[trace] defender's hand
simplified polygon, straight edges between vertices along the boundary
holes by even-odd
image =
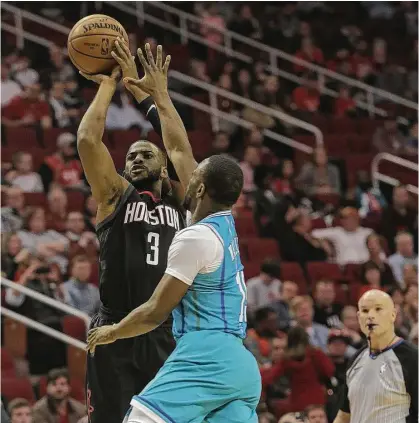
[[[107,83],[117,84],[121,76],[121,69],[119,65],[112,70],[111,76],[107,75],[101,74],[92,75],[86,74],[80,71],[79,72],[82,76],[89,80],[90,80],[98,84]]]
[[[169,54],[166,58],[164,64],[162,64],[162,46],[158,44],[157,49],[156,61],[151,51],[150,44],[147,43],[145,46],[148,62],[145,58],[141,49],[137,51],[139,59],[144,69],[145,75],[141,80],[130,78],[124,78],[124,83],[128,86],[133,85],[138,87],[155,98],[158,95],[167,93],[167,75],[171,57]]]
[[[115,329],[113,325],[107,325],[92,329],[89,331],[87,341],[87,350],[92,354],[94,354],[96,346],[99,345],[109,344],[115,342],[117,338],[116,337]]]

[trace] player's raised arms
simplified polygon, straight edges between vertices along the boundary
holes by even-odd
[[[120,69],[118,65],[113,71],[111,76],[101,75],[87,75],[80,72],[86,78],[100,84],[96,95],[82,119],[77,134],[77,145],[81,161],[88,181],[92,190],[92,194],[98,203],[97,222],[98,224],[113,212],[118,201],[127,188],[129,183],[118,174],[110,154],[102,139],[105,127],[106,115],[120,77]]]
[[[167,80],[170,60],[170,56],[167,56],[164,63],[162,58],[163,54],[161,44],[157,48],[156,61],[154,58],[148,43],[145,46],[147,61],[141,49],[138,49],[138,57],[144,69],[145,75],[141,80],[130,78],[124,78],[124,82],[128,89],[134,86],[138,87],[143,91],[151,95],[157,108],[161,123],[163,142],[169,158],[173,164],[183,189],[185,191],[191,178],[193,172],[197,166],[188,137],[187,132],[181,119],[169,96]],[[125,57],[132,57],[128,50]],[[120,45],[126,48],[125,44],[121,43]]]

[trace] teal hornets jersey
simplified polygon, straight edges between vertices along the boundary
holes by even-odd
[[[175,338],[179,338],[186,333],[196,331],[219,331],[233,334],[241,338],[245,338],[246,334],[247,321],[246,317],[247,299],[246,289],[243,271],[234,219],[230,211],[212,214],[194,225],[204,225],[210,228],[222,243],[224,250],[224,257],[220,266],[212,273],[198,274],[180,303],[173,311],[173,333]]]

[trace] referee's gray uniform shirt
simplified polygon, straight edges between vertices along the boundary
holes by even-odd
[[[417,347],[405,341],[401,340],[376,356],[371,356],[368,347],[362,348],[352,359],[346,373],[346,383],[344,387],[344,396],[341,410],[351,415],[350,423],[418,423],[418,351]]]

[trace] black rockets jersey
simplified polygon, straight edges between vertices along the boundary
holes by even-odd
[[[103,306],[112,311],[125,314],[147,301],[151,296],[157,285],[164,274],[166,268],[169,247],[176,232],[186,227],[184,217],[178,208],[165,199],[156,200],[150,192],[138,192],[131,184],[122,197],[114,212],[97,226],[97,233],[100,244],[100,296]]]

